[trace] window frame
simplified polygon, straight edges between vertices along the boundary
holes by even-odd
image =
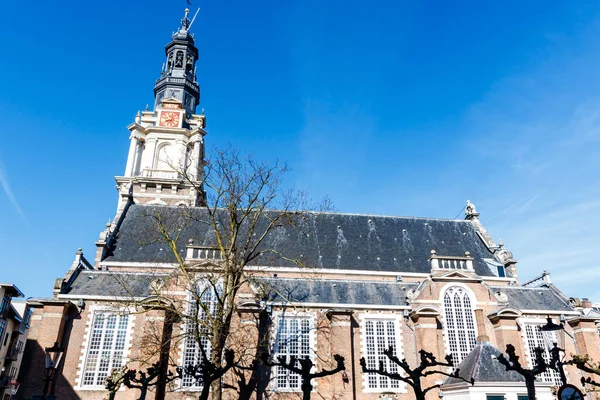
[[[477,343],[476,339],[478,334],[475,316],[475,310],[477,303],[474,295],[470,288],[463,284],[455,283],[450,283],[442,288],[440,292],[440,298],[444,321],[443,328],[443,332],[447,354],[452,354],[455,368],[461,363],[473,349]],[[455,318],[457,308],[455,307],[454,298],[457,294],[456,291],[461,291],[465,293],[462,296],[462,304],[461,308],[462,314],[461,319],[462,327],[457,326],[456,316]],[[446,296],[450,291],[454,292],[451,301],[453,307],[452,320],[450,320],[446,302]],[[466,351],[461,350],[460,332],[466,332],[464,339],[465,344],[470,348]],[[464,303],[465,298],[469,300],[470,313],[464,313],[465,308]],[[473,326],[467,329],[469,323]],[[452,349],[456,347],[455,351]]]
[[[101,385],[95,384],[84,384],[87,363],[89,358],[89,352],[94,331],[95,316],[98,314],[115,314],[127,317],[127,325],[125,331],[125,335],[121,365],[125,365],[130,361],[129,358],[132,342],[133,330],[135,322],[135,315],[130,308],[122,308],[118,309],[105,306],[97,306],[90,309],[86,326],[86,333],[84,336],[84,343],[82,344],[81,355],[77,375],[75,390],[105,390],[104,379]],[[118,329],[118,320],[115,326],[115,334]],[[111,347],[114,352],[115,343]],[[109,368],[109,376],[112,368]],[[116,343],[116,334],[114,340]],[[101,341],[104,340],[102,335]]]
[[[210,311],[214,314],[218,297],[214,289],[206,279],[200,278],[195,282],[196,290],[202,293],[201,297],[203,297],[205,293],[212,293],[211,305],[209,307]],[[186,363],[186,357],[187,353],[190,349],[188,341],[189,337],[186,331],[191,323],[190,321],[182,321],[181,326],[182,332],[186,333],[180,344],[180,349],[179,353],[180,361],[179,365],[181,365],[185,371],[186,366],[191,364]],[[203,385],[193,381],[191,385],[186,385],[186,378],[184,374],[184,378],[178,379],[178,390],[194,392],[202,390]],[[192,305],[195,297],[191,294],[191,290],[188,288],[186,292],[186,313],[190,313],[189,309]],[[197,342],[193,339],[194,344],[193,357],[199,357],[200,353]],[[212,351],[212,344],[207,335],[206,345],[208,354]],[[217,283],[217,290],[220,290],[220,283]],[[200,309],[199,311],[204,313],[204,309]],[[206,292],[208,288],[211,292]]]
[[[384,314],[377,314],[365,313],[359,315],[360,329],[361,356],[367,360],[368,352],[367,322],[379,322],[377,321],[393,322],[395,330],[395,355],[401,360],[404,356],[402,326],[402,315],[390,313]],[[362,389],[363,393],[407,393],[407,387],[406,383],[402,381],[397,381],[399,386],[395,388],[390,385],[386,388],[380,387],[381,379],[377,378],[377,388],[370,387],[369,382],[369,378],[373,374],[362,373]],[[386,365],[388,369],[391,362],[385,355],[386,360]],[[377,333],[374,331],[374,338],[377,339]],[[399,366],[396,371],[402,373]],[[389,384],[393,380],[386,378]],[[380,357],[379,353],[377,356]],[[386,332],[386,337],[388,336]]]
[[[546,319],[540,318],[521,318],[517,320],[521,327],[521,335],[527,361],[528,368],[532,368],[534,359],[533,348],[530,348],[530,339],[528,335],[528,328],[531,328],[531,331],[534,335],[533,341],[539,345],[540,337],[536,334],[540,332],[544,339],[542,342],[544,351],[543,356],[548,364],[550,360],[550,351],[551,347],[548,342],[556,342],[557,340],[555,332],[541,332],[536,328],[547,323]],[[562,385],[562,383],[559,372],[548,367],[547,371],[537,376],[535,381],[543,384]],[[565,369],[565,376],[568,373]]]
[[[273,360],[276,360],[279,355],[284,355],[278,350],[280,325],[282,320],[304,320],[308,321],[308,355],[317,369],[316,344],[316,315],[314,312],[281,310],[273,313],[274,324],[271,330],[271,352]],[[301,379],[298,375],[298,382],[297,387],[290,387],[288,379],[286,387],[280,387],[278,381],[278,370],[283,367],[271,367],[271,379],[270,388],[272,392],[289,393],[297,393],[302,391],[301,386]],[[288,378],[291,375],[297,375],[286,369],[285,373]],[[313,387],[316,387],[317,382],[313,382]],[[305,355],[299,353],[298,356],[301,357]],[[285,355],[290,356],[289,351]],[[298,328],[301,329],[300,323]],[[299,348],[303,345],[299,344]]]

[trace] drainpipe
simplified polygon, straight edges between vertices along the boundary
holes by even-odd
[[[354,332],[354,328],[358,326],[353,316],[354,315],[350,315],[350,340],[351,360],[351,364],[352,386],[352,396],[353,400],[357,399],[356,375],[355,358],[355,353]]]

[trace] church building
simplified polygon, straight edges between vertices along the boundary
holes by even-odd
[[[373,373],[362,373],[361,358],[368,368],[402,372],[383,353],[391,347],[397,357],[417,367],[421,349],[442,360],[450,353],[464,380],[435,374],[426,378],[425,386],[440,386],[429,393],[427,399],[526,400],[525,380],[518,374],[506,371],[496,359],[511,343],[525,368],[532,367],[535,348],[541,347],[547,360],[554,342],[568,354],[587,354],[600,362],[599,316],[588,301],[568,297],[552,284],[549,272],[529,282],[519,281],[517,261],[510,251],[488,233],[474,204],[467,202],[463,219],[363,215],[327,212],[306,212],[297,223],[279,227],[262,239],[261,247],[271,249],[272,256],[254,258],[245,266],[253,278],[238,291],[232,333],[247,343],[257,340],[249,331],[263,338],[272,356],[311,358],[317,371],[334,369],[334,354],[345,358],[345,371],[313,380],[312,399],[414,399],[413,391],[406,383]],[[116,177],[118,199],[115,216],[100,232],[95,256],[86,258],[80,249],[63,277],[56,279],[52,297],[28,300],[33,313],[19,377],[20,388],[14,397],[27,400],[48,393],[62,400],[99,400],[107,398],[106,378],[123,366],[144,370],[159,360],[164,371],[195,364],[202,350],[211,350],[207,340],[192,340],[184,334],[199,330],[184,321],[169,318],[168,307],[157,306],[159,297],[189,298],[190,288],[182,283],[182,269],[199,277],[217,272],[223,260],[211,225],[202,221],[209,213],[210,201],[204,189],[206,118],[200,107],[200,89],[195,65],[199,57],[187,12],[165,49],[166,61],[154,86],[155,106],[137,114],[129,127],[129,150],[123,174]],[[279,366],[264,369],[249,399],[301,399],[300,376]],[[151,388],[147,399],[197,399],[202,385],[185,371],[182,377]],[[538,400],[551,400],[562,379],[553,369],[539,375],[536,385]],[[223,376],[223,399],[241,399],[239,388],[248,381],[231,370]],[[54,375],[48,378],[44,350],[56,346],[63,352]],[[217,288],[202,292],[200,307],[208,310],[221,299]],[[573,366],[566,366],[567,381],[581,388],[582,373]],[[116,399],[138,399],[139,390],[120,388]],[[157,232],[157,221],[173,231],[169,242]],[[538,329],[550,320],[565,329],[548,332]],[[158,353],[148,352],[156,340],[163,346]]]

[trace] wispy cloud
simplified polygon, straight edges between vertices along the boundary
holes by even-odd
[[[0,160],[0,184],[6,196],[13,206],[24,222],[28,221],[27,220],[26,216],[21,207],[11,188],[8,177],[2,164],[1,159]]]
[[[590,297],[597,301],[600,294],[594,282],[600,273],[596,249],[600,239],[600,182],[597,177],[600,173],[600,160],[597,155],[600,150],[600,102],[584,98],[565,105],[562,115],[552,113],[552,105],[542,102],[524,119],[518,120],[508,113],[501,117],[483,118],[479,114],[474,124],[477,129],[488,132],[486,136],[480,136],[474,147],[486,149],[477,153],[476,162],[489,166],[484,175],[495,177],[492,182],[482,183],[481,191],[489,193],[479,196],[489,210],[503,210],[496,214],[490,211],[490,219],[482,214],[483,221],[490,231],[501,237],[519,260],[519,275],[525,280],[547,270],[551,272],[553,281],[569,296]],[[515,96],[524,95],[515,87]],[[527,94],[535,99],[536,93]]]

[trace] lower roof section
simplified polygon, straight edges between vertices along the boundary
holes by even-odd
[[[405,283],[324,279],[270,278],[255,278],[256,282],[265,290],[267,300],[279,304],[304,304],[353,305],[357,306],[366,305],[394,306],[403,307],[408,306],[407,292],[417,287],[417,283]]]

